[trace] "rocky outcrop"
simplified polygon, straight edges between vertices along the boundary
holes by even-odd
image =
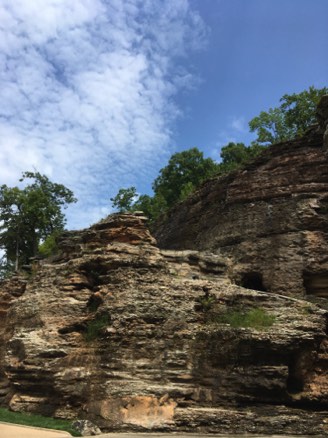
[[[207,250],[229,258],[232,264],[230,276],[235,283],[250,288],[300,297],[305,295],[328,298],[328,159],[327,148],[322,146],[327,136],[328,106],[328,96],[324,96],[318,108],[320,126],[312,127],[304,137],[296,140],[271,146],[250,164],[243,169],[220,178],[216,178],[206,182],[200,189],[184,202],[176,206],[162,223],[156,225],[154,234],[160,247],[170,249]]]
[[[25,291],[27,282],[25,279],[15,276],[8,280],[4,280],[1,282],[0,293],[0,360],[0,405],[10,398],[11,394],[11,385],[4,371],[4,363],[3,359],[6,351],[5,346],[8,339],[7,329],[8,325],[8,314],[12,305],[14,304],[16,299],[22,295]]]
[[[133,430],[317,434],[328,435],[328,397],[326,312],[312,304],[289,297],[242,288],[232,283],[229,278],[233,266],[231,261],[211,252],[159,250],[145,226],[145,217],[127,214],[112,216],[89,229],[65,234],[60,244],[61,249],[58,255],[35,266],[25,286],[7,309],[5,329],[1,333],[1,372],[10,387],[1,403],[17,411],[37,412],[58,417],[88,419],[105,431],[122,431]],[[0,286],[0,293],[14,290],[14,285],[8,282]]]

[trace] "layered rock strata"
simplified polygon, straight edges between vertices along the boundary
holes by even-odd
[[[10,398],[11,392],[11,386],[9,380],[8,380],[4,371],[4,358],[6,350],[5,348],[8,338],[7,333],[8,321],[8,314],[12,305],[14,304],[16,299],[22,295],[25,292],[27,281],[23,278],[15,276],[9,280],[5,280],[1,282],[0,291],[0,405]]]
[[[61,250],[57,256],[42,262],[34,268],[24,288],[7,309],[5,329],[1,333],[2,356],[0,369],[9,387],[1,403],[15,410],[41,413],[58,417],[87,419],[99,425],[102,430],[132,430],[281,433],[328,434],[328,397],[326,312],[312,304],[279,295],[250,290],[232,284],[228,277],[232,267],[230,261],[210,252],[159,250],[146,228],[144,217],[128,215],[113,215],[90,229],[65,234],[60,244]],[[260,319],[252,322],[235,324],[233,319],[259,312]],[[0,294],[13,293],[15,287],[11,282],[0,285]],[[261,318],[266,318],[268,324],[261,324]]]
[[[223,177],[219,177],[208,181],[192,196],[172,209],[163,223],[156,224],[154,234],[160,247],[170,249],[208,250],[231,259],[232,264],[231,279],[237,284],[258,290],[275,292],[298,297],[305,295],[328,298],[328,149],[322,146],[327,137],[328,105],[328,96],[324,96],[318,108],[320,126],[314,127],[302,138],[272,146],[245,168]]]

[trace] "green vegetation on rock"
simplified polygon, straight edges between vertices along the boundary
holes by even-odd
[[[221,163],[216,162],[210,158],[204,158],[203,153],[195,147],[172,155],[167,165],[160,170],[159,175],[152,184],[154,195],[138,195],[135,187],[121,188],[115,197],[111,198],[112,206],[121,212],[128,211],[142,210],[151,222],[163,215],[175,205],[185,199],[199,188],[205,180],[217,175],[224,175],[234,170],[242,168],[261,153],[269,145],[279,142],[291,140],[304,134],[311,125],[316,122],[316,107],[321,97],[328,93],[328,88],[317,89],[313,86],[297,94],[286,94],[280,99],[281,105],[275,108],[271,108],[267,111],[263,111],[249,122],[250,131],[257,133],[257,139],[248,146],[241,142],[230,142],[220,150]]]
[[[98,315],[92,320],[87,323],[86,332],[85,330],[84,337],[87,342],[90,342],[97,339],[108,325],[110,322],[110,318],[108,314],[104,313],[105,314]]]
[[[247,311],[234,310],[230,310],[225,313],[216,314],[214,313],[210,315],[208,321],[211,323],[224,324],[228,324],[234,328],[244,328],[265,329],[270,327],[274,324],[275,320],[274,316],[268,313],[262,308],[254,308]]]
[[[39,245],[38,252],[40,256],[44,257],[48,257],[57,253],[58,249],[58,247],[57,240],[59,236],[59,231],[54,231],[53,233],[46,237],[46,239]]]
[[[216,301],[215,297],[216,296],[208,294],[210,295],[207,295],[200,297],[196,300],[199,304],[200,308],[203,312],[207,312],[211,310]]]

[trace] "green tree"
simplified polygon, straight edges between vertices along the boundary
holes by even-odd
[[[111,198],[113,205],[121,211],[142,210],[153,221],[163,214],[175,204],[185,199],[207,179],[218,174],[223,174],[242,167],[260,154],[267,145],[281,141],[285,141],[301,135],[316,121],[316,107],[322,95],[328,94],[328,88],[316,89],[310,86],[309,89],[297,94],[285,95],[280,99],[281,105],[276,108],[271,108],[266,112],[264,111],[250,121],[249,125],[252,132],[256,132],[258,137],[250,146],[240,143],[231,142],[222,148],[220,155],[222,160],[219,164],[208,158],[204,158],[203,153],[196,148],[192,148],[172,155],[167,165],[161,169],[159,175],[154,181],[152,187],[154,192],[154,196],[142,195],[136,200],[136,189],[132,187],[128,189],[121,189],[115,198]]]
[[[167,205],[165,200],[161,194],[153,195],[155,196],[144,195],[140,195],[139,199],[135,202],[134,206],[134,210],[140,210],[144,212],[151,222],[155,220],[162,214],[167,210]]]
[[[126,188],[121,188],[116,196],[111,199],[113,207],[117,208],[122,212],[134,210],[142,210],[151,221],[153,221],[163,214],[177,202],[182,201],[198,188],[203,181],[218,173],[219,166],[210,158],[204,158],[203,153],[196,148],[191,149],[181,152],[172,155],[167,165],[160,170],[160,174],[154,181],[152,186],[154,191],[154,196],[144,195],[137,196],[135,187]]]
[[[45,258],[55,254],[58,250],[58,238],[60,235],[60,231],[56,230],[58,231],[55,231],[51,234],[46,237],[39,245],[38,250],[38,254],[39,252],[40,256]]]
[[[119,212],[126,212],[130,211],[135,208],[134,207],[134,201],[136,200],[137,196],[136,188],[132,186],[133,187],[119,189],[118,193],[117,194],[114,198],[109,198],[112,202],[112,206],[117,209],[118,209]]]
[[[267,112],[263,111],[249,122],[250,132],[256,132],[258,137],[256,142],[266,145],[289,140],[303,135],[308,128],[316,121],[316,108],[319,101],[322,96],[328,93],[328,88],[324,87],[320,89],[310,86],[309,89],[297,94],[295,93],[290,95],[286,94],[280,99],[281,105],[276,108],[270,108]]]
[[[197,189],[203,181],[209,178],[218,172],[218,165],[210,158],[204,158],[203,153],[196,148],[191,148],[191,149],[181,152],[173,154],[170,159],[167,166],[161,169],[159,175],[155,180],[153,184],[153,189],[156,196],[161,196],[165,201],[167,208],[169,208],[179,201],[184,199],[187,193],[190,194],[191,190]]]
[[[219,169],[220,173],[226,173],[239,168],[243,166],[254,158],[262,152],[265,147],[254,142],[251,146],[247,146],[243,143],[237,143],[231,142],[222,148],[220,154],[222,161],[219,165]]]
[[[18,270],[21,265],[28,263],[30,257],[37,255],[40,242],[44,241],[51,234],[63,230],[66,222],[62,209],[70,203],[76,202],[73,193],[63,185],[51,182],[45,175],[42,175],[38,172],[24,172],[20,181],[33,180],[33,182],[22,189],[5,185],[0,186],[0,247],[5,253],[5,269],[14,269]]]

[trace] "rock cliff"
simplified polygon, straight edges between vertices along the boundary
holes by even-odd
[[[328,95],[321,100],[318,109],[318,117],[320,125],[312,127],[303,138],[272,146],[245,168],[220,178],[215,178],[207,182],[188,199],[171,210],[166,220],[156,225],[154,234],[161,248],[207,250],[231,259],[233,268],[229,276],[235,283],[246,287],[298,297],[310,296],[328,298],[328,151],[327,147],[328,131]]]
[[[211,252],[160,250],[147,230],[143,216],[126,214],[112,216],[88,229],[63,235],[58,256],[35,264],[28,279],[16,278],[0,284],[1,389],[0,402],[14,410],[42,413],[58,417],[88,419],[99,425],[104,430],[135,430],[223,432],[237,433],[252,432],[261,433],[328,434],[328,378],[327,373],[328,353],[326,312],[313,304],[290,297],[243,288],[231,282],[232,260]],[[325,220],[318,215],[318,224]]]

